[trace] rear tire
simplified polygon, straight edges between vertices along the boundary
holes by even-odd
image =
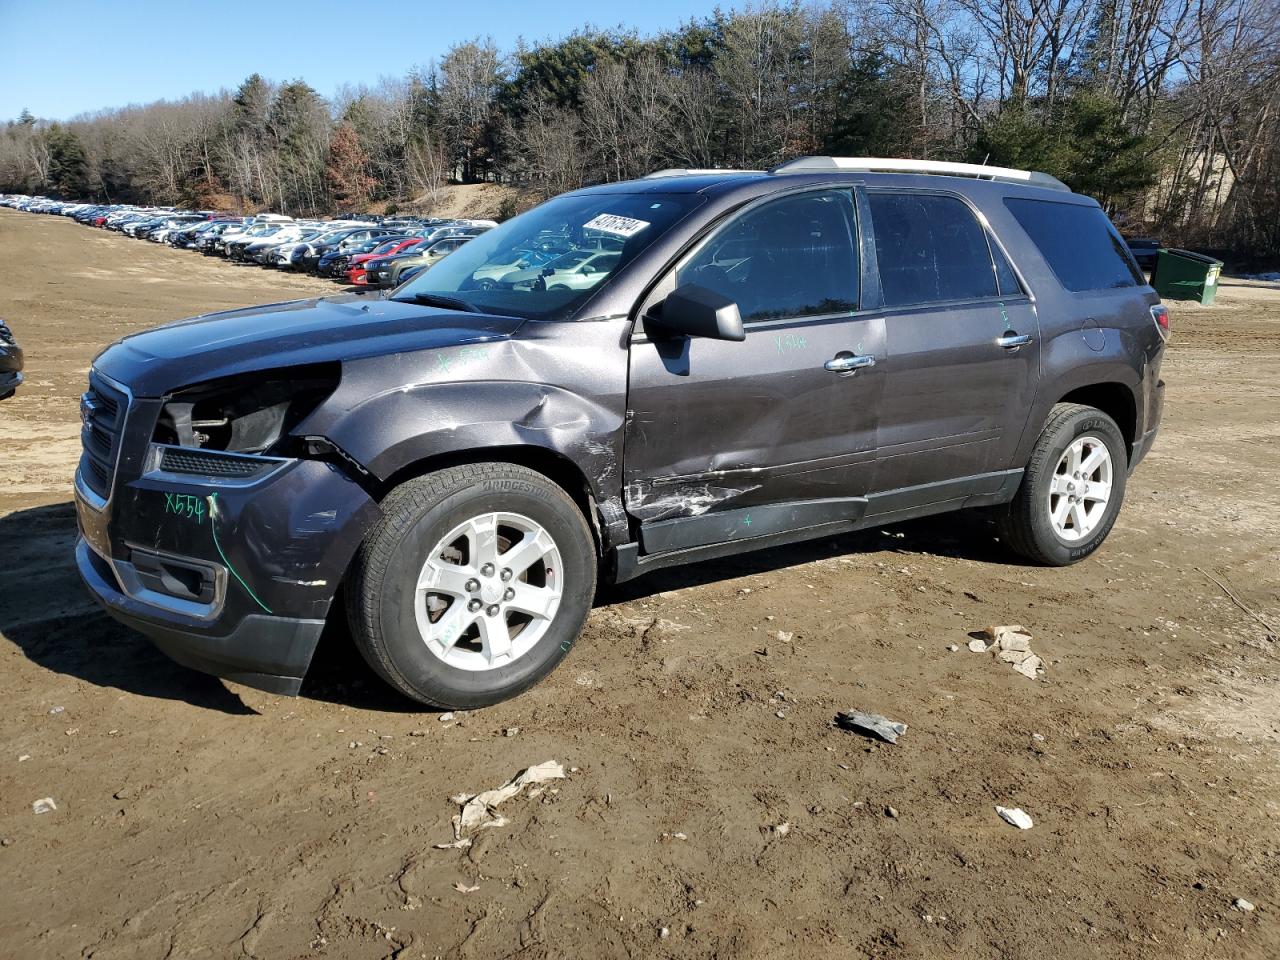
[[[580,633],[594,598],[597,566],[594,540],[580,509],[562,488],[533,470],[511,464],[481,463],[456,466],[411,480],[394,489],[382,502],[383,517],[361,547],[345,589],[350,627],[358,648],[377,674],[407,696],[432,707],[469,709],[492,704],[519,694],[550,672],[566,655]]]
[[[1017,494],[998,521],[1000,535],[1013,551],[1034,562],[1052,566],[1068,566],[1094,553],[1110,533],[1123,501],[1129,459],[1124,438],[1114,420],[1098,409],[1078,404],[1060,403],[1054,406],[1034,448]]]

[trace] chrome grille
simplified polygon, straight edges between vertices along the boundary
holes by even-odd
[[[104,500],[109,498],[118,458],[124,417],[128,404],[128,397],[91,370],[88,390],[82,395],[80,408],[82,423],[82,454],[79,471],[82,482],[91,491]]]

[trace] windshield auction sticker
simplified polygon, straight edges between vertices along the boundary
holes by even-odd
[[[650,225],[648,222],[619,215],[601,214],[583,225],[583,229],[594,230],[622,237],[632,237]]]

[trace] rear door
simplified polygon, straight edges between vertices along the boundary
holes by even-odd
[[[884,382],[878,431],[878,466],[870,515],[956,499],[975,493],[994,493],[1003,481],[998,472],[1008,468],[1034,398],[1039,364],[1039,331],[1035,308],[1006,256],[976,211],[963,197],[942,191],[885,189],[867,191],[887,337],[887,359],[882,366]]]
[[[859,518],[873,474],[884,328],[880,315],[859,312],[860,262],[856,209],[852,189],[807,190],[757,203],[736,215],[696,248],[659,285],[643,306],[630,349],[630,380],[624,446],[625,508],[640,523],[643,550],[653,553]],[[737,302],[747,331],[743,343],[697,338],[665,338],[642,321],[673,288],[691,283],[712,289]]]

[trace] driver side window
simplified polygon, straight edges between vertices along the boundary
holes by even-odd
[[[676,286],[693,283],[729,297],[737,303],[744,322],[848,313],[856,310],[859,276],[855,206],[850,190],[825,190],[780,198],[743,213],[716,232],[676,271]]]

